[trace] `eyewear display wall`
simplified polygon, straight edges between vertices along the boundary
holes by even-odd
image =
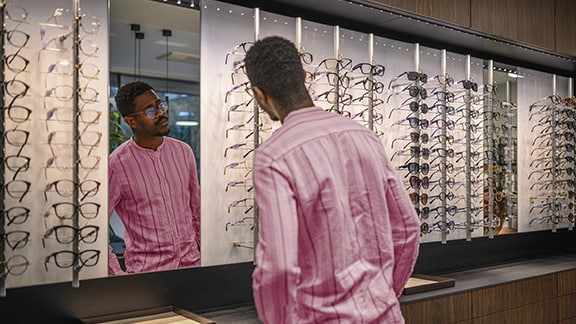
[[[255,108],[242,67],[242,58],[253,39],[279,34],[298,43],[308,78],[310,92],[318,106],[353,119],[373,130],[380,138],[402,177],[421,218],[422,243],[495,235],[504,226],[524,231],[574,227],[567,211],[561,222],[547,222],[543,213],[556,210],[554,201],[530,203],[531,192],[516,188],[529,188],[541,175],[532,175],[528,186],[523,182],[536,167],[529,163],[555,153],[537,149],[535,158],[527,159],[538,134],[526,133],[524,125],[545,124],[550,115],[542,114],[536,121],[528,120],[530,104],[555,93],[563,98],[571,95],[572,81],[567,78],[527,69],[513,69],[520,76],[503,81],[491,79],[496,66],[491,61],[299,19],[237,6],[206,0],[202,7],[201,140],[211,145],[201,145],[202,231],[202,266],[252,261],[257,218],[250,172],[253,150],[270,136],[277,127]],[[30,0],[17,0],[23,8],[35,8],[26,17],[27,24],[22,24],[23,15],[11,12],[5,35],[4,158],[3,251],[2,276],[9,288],[71,280],[71,271],[78,270],[83,278],[106,276],[107,239],[100,230],[107,227],[107,168],[107,122],[108,103],[101,94],[107,93],[107,74],[94,69],[93,64],[103,71],[107,71],[107,26],[106,2],[83,2],[82,9],[92,21],[99,16],[100,31],[80,29],[81,41],[90,47],[79,49],[80,64],[78,68],[82,90],[78,97],[78,111],[74,112],[69,89],[70,70],[57,64],[60,60],[70,60],[70,52],[58,44],[59,30],[50,21],[61,17],[59,8],[70,8],[70,1],[47,1],[41,6]],[[567,130],[561,127],[563,139],[556,147],[565,151],[555,163],[570,162],[573,155]],[[566,164],[563,177],[552,180],[571,187],[570,166]],[[70,181],[74,167],[82,174],[79,180],[61,188],[58,181]],[[496,217],[497,200],[506,201],[504,217]],[[80,242],[82,249],[75,251],[67,245],[70,240]],[[76,161],[70,147],[75,142],[80,155]],[[79,226],[70,225],[69,219],[80,215]],[[559,205],[563,210],[574,207],[565,199]],[[77,201],[69,200],[69,192],[80,193]],[[517,89],[518,97],[506,91],[506,86]],[[36,76],[40,82],[38,87],[30,87]],[[39,61],[33,60],[35,52],[41,53]],[[76,118],[80,128],[72,129]],[[514,195],[518,200],[503,200]]]
[[[15,0],[2,3],[4,22],[1,46],[3,51],[2,70],[3,82],[2,155],[3,163],[2,174],[3,192],[1,202],[2,216],[0,230],[3,243],[0,250],[0,294],[4,295],[7,288],[71,281],[76,287],[80,280],[107,276],[106,258],[99,259],[100,254],[107,253],[107,236],[102,234],[101,229],[107,229],[107,174],[108,104],[107,100],[108,24],[107,1],[82,1],[82,6],[77,8],[74,1],[57,0],[45,1]]]

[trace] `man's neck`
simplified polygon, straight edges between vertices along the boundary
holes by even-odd
[[[133,137],[134,142],[139,146],[143,148],[145,148],[155,150],[162,144],[163,140],[163,136],[148,136],[136,135],[136,133]]]

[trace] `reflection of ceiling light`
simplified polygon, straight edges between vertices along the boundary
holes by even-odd
[[[196,127],[199,126],[199,122],[197,121],[177,121],[175,124],[178,126],[192,127]]]
[[[524,78],[524,76],[518,74],[513,72],[509,72],[507,73],[508,77],[516,79],[520,78]]]

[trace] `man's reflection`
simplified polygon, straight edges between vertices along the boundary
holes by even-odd
[[[117,107],[126,123],[132,128],[133,136],[113,151],[109,158],[109,217],[115,209],[125,228],[125,238],[126,249],[124,254],[126,273],[133,273],[173,269],[183,267],[199,266],[200,260],[199,248],[200,244],[200,211],[199,188],[195,158],[193,151],[187,143],[166,136],[169,132],[168,107],[166,102],[162,102],[152,87],[144,82],[132,82],[121,87],[115,97]],[[124,274],[114,253],[110,252],[109,275]]]

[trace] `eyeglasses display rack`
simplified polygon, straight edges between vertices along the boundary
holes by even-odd
[[[99,210],[107,210],[107,145],[108,123],[100,121],[107,118],[108,102],[100,93],[108,93],[108,73],[100,74],[100,68],[108,71],[107,57],[98,55],[98,49],[107,47],[107,35],[98,34],[102,24],[106,30],[108,21],[101,23],[97,16],[107,17],[102,1],[84,2],[80,5],[81,0],[52,0],[39,3],[29,0],[16,0],[0,4],[2,20],[2,90],[3,113],[0,121],[2,132],[2,169],[3,188],[0,201],[2,241],[0,247],[0,295],[6,295],[6,288],[70,281],[73,287],[79,287],[80,280],[106,276],[108,267],[101,255],[108,252],[107,235],[97,235],[107,229],[107,219]]]

